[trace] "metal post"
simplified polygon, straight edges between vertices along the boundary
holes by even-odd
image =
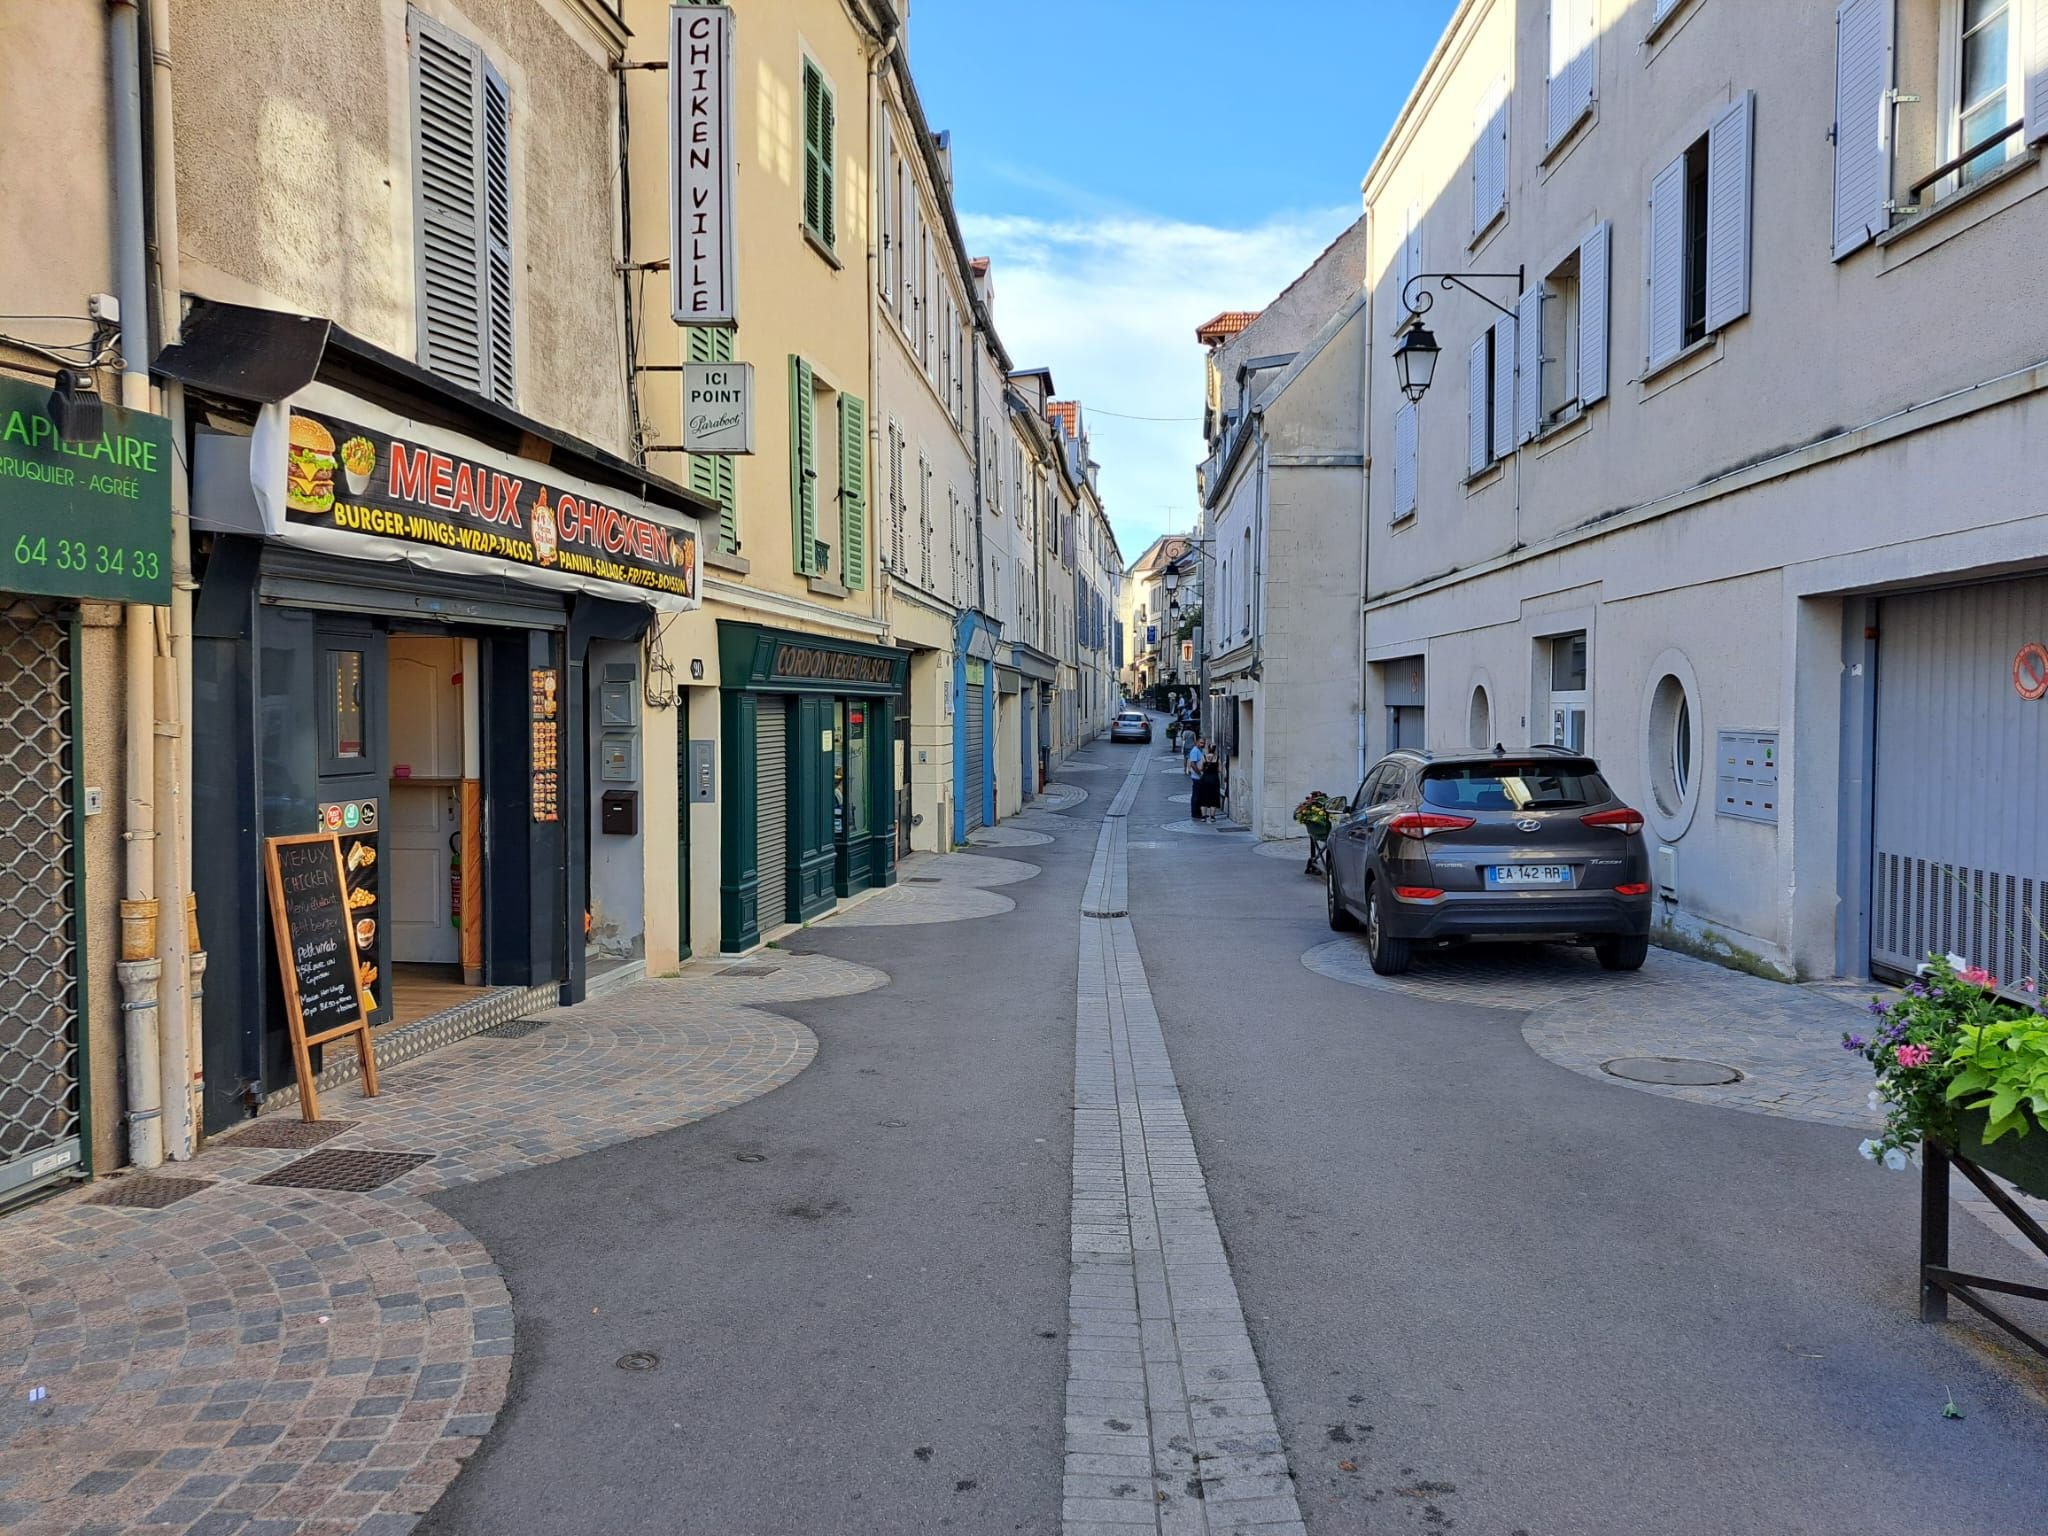
[[[1927,1278],[1929,1267],[1946,1268],[1949,1262],[1950,1166],[1947,1153],[1930,1141],[1923,1143],[1921,1190],[1921,1318],[1923,1322],[1945,1322],[1948,1317],[1948,1292]]]

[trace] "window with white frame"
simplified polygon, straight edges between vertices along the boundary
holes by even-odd
[[[1549,67],[1546,91],[1546,145],[1552,149],[1564,141],[1593,108],[1597,92],[1598,0],[1549,0]]]
[[[1393,318],[1392,329],[1398,332],[1406,322],[1407,312],[1406,290],[1409,282],[1423,271],[1420,204],[1411,203],[1406,210],[1400,245],[1396,253],[1395,270],[1394,302],[1388,306]],[[1226,416],[1226,431],[1233,416]]]
[[[1745,91],[1712,122],[1711,128],[1652,179],[1648,213],[1649,265],[1646,358],[1653,370],[1748,312],[1750,305],[1754,95]]]
[[[803,226],[828,251],[836,244],[836,102],[834,93],[818,64],[806,57],[802,64],[804,151]]]
[[[1553,744],[1574,752],[1587,751],[1589,698],[1587,633],[1582,631],[1549,638],[1544,644],[1550,718],[1548,739]]]

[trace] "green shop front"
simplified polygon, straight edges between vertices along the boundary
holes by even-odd
[[[744,951],[783,923],[807,921],[832,909],[841,898],[895,882],[894,795],[891,746],[896,711],[908,681],[909,653],[832,637],[723,621],[719,625],[724,783],[721,881],[722,949]]]

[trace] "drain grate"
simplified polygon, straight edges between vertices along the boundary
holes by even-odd
[[[764,978],[778,973],[782,967],[756,963],[742,963],[725,967],[714,974],[722,978]]]
[[[161,1209],[211,1186],[214,1181],[179,1177],[130,1176],[112,1182],[101,1192],[86,1199],[83,1204],[148,1209]]]
[[[525,1018],[514,1020],[480,1031],[481,1038],[508,1039],[523,1038],[545,1027],[549,1021],[541,1018]]]
[[[911,876],[905,878],[905,883],[925,885],[935,885],[943,883],[939,877],[927,877]]]
[[[1736,1069],[1711,1061],[1671,1057],[1615,1058],[1602,1064],[1602,1072],[1629,1081],[1668,1086],[1723,1086],[1743,1081],[1743,1074]]]
[[[310,1122],[280,1116],[269,1120],[262,1120],[215,1140],[215,1145],[239,1148],[294,1149],[317,1146],[352,1128],[357,1122],[342,1120],[329,1120]]]
[[[374,1191],[432,1158],[434,1154],[352,1149],[325,1149],[293,1162],[251,1182],[259,1185],[357,1192]]]

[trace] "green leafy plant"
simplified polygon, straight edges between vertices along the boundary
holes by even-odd
[[[1878,1079],[1869,1102],[1887,1115],[1883,1134],[1861,1143],[1862,1156],[1902,1170],[1923,1141],[1954,1147],[1957,1108],[1986,1109],[1992,1118],[1984,1141],[2015,1130],[2025,1134],[2027,1109],[2048,1117],[2048,1024],[2032,981],[2022,984],[2030,1004],[2000,998],[1997,978],[1954,954],[1933,958],[1890,1005],[1874,999],[1868,1009],[1876,1021],[1869,1036],[1845,1032],[1842,1046],[1868,1060]]]
[[[1312,790],[1294,810],[1293,819],[1304,826],[1312,840],[1323,841],[1329,837],[1336,817],[1348,808],[1348,800],[1344,797]]]

